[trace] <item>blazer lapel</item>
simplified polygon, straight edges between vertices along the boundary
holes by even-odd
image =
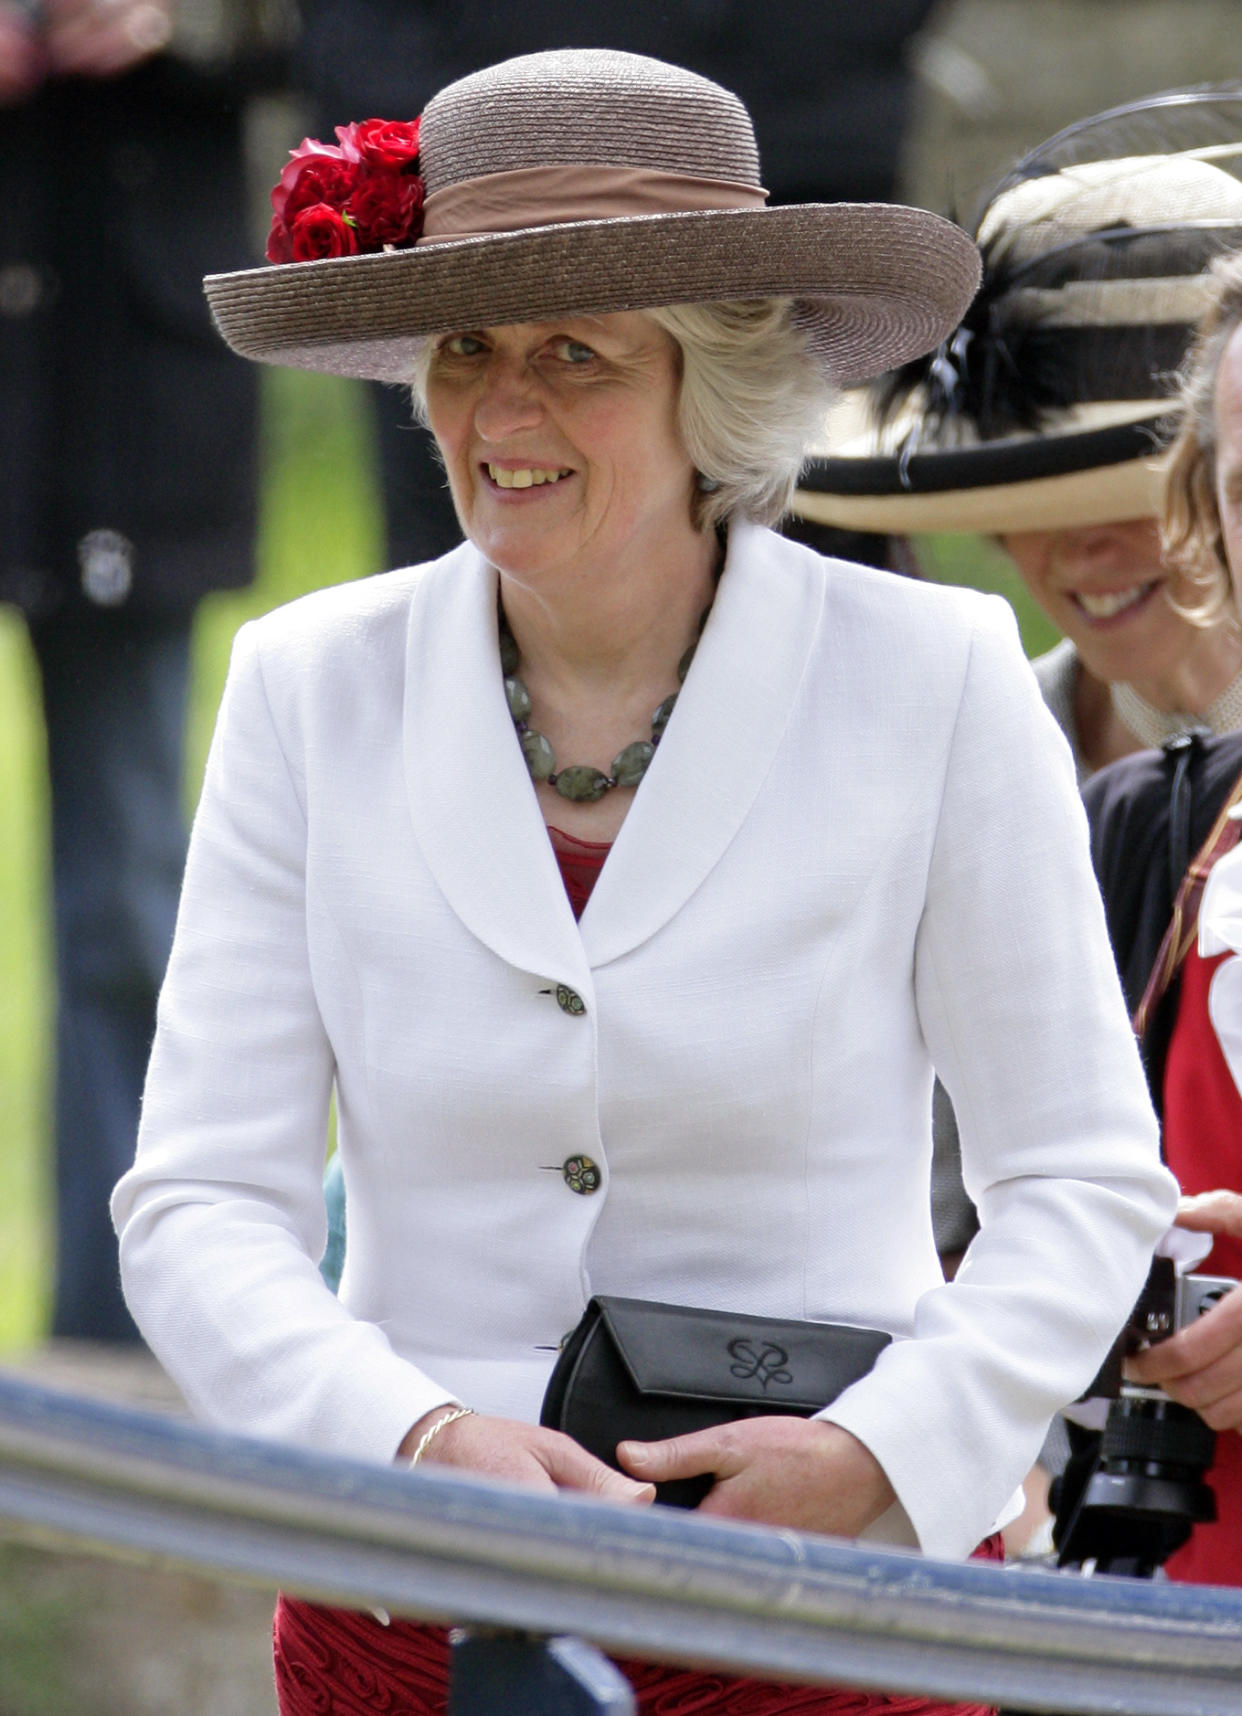
[[[404,726],[405,772],[416,835],[435,879],[454,911],[475,936],[513,966],[589,991],[590,971],[507,707],[499,661],[496,618],[496,573],[468,542],[428,567],[414,588],[407,632]]]
[[[592,968],[622,956],[652,935],[675,914],[718,862],[752,806],[784,734],[822,615],[825,584],[820,558],[759,527],[740,523],[730,529],[728,555],[717,598],[673,717],[578,925]]]

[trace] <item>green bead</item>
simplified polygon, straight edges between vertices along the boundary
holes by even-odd
[[[516,674],[519,663],[519,654],[515,640],[507,627],[502,627],[499,634],[499,646],[500,658],[503,674],[509,676]]]
[[[680,684],[684,684],[697,649],[698,639],[686,649],[678,664],[677,675]]]
[[[648,741],[636,741],[625,747],[612,761],[611,773],[618,786],[629,787],[637,786],[645,774],[654,755],[655,747]]]
[[[504,679],[504,687],[510,713],[515,723],[527,720],[531,711],[531,702],[529,694],[522,680],[514,675]]]
[[[521,746],[531,778],[538,782],[547,780],[555,769],[555,754],[548,740],[536,730],[529,730],[520,735]]]
[[[651,722],[653,734],[662,735],[675,706],[678,694],[673,692],[659,706],[654,713]]]
[[[609,790],[609,778],[599,770],[588,765],[574,765],[560,771],[555,782],[556,789],[563,797],[574,802],[596,802]]]

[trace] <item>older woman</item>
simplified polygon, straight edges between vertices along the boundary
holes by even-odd
[[[415,190],[410,127],[346,127],[339,160],[305,146],[279,188],[274,254],[357,250],[383,208],[399,247],[216,279],[211,299],[229,340],[252,357],[416,381],[468,541],[440,562],[310,597],[245,629],[238,640],[203,792],[134,1166],[114,1198],[127,1292],[147,1337],[198,1410],[227,1425],[377,1460],[408,1458],[641,1504],[668,1478],[711,1475],[704,1512],[968,1555],[1003,1517],[1053,1410],[1086,1385],[1129,1307],[1173,1201],[1106,940],[1076,792],[1002,603],[825,561],[772,534],[833,381],[860,379],[933,344],[960,316],[977,274],[970,244],[936,216],[881,204],[764,208],[751,127],[738,100],[689,73],[625,54],[566,52],[515,59],[443,90],[423,113]],[[558,1345],[594,1294],[873,1327],[896,1336],[867,1374],[812,1416],[751,1417],[669,1442],[622,1444],[616,1470],[537,1421]],[[285,1603],[277,1623],[282,1709],[320,1709],[344,1658],[374,1649],[402,1709],[442,1709],[443,1635]],[[953,1092],[982,1230],[956,1282],[942,1281],[927,1208],[933,1068]],[[335,1090],[351,1228],[339,1301],[322,1284],[324,1123]],[[782,1689],[754,1695],[754,1709],[869,1710],[866,1697]],[[641,1673],[645,1711],[677,1675]],[[723,1710],[734,1693],[702,1684],[696,1709]],[[422,237],[399,228],[426,190]]]

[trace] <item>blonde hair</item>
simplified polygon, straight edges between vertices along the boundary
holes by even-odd
[[[1218,290],[1212,306],[1202,320],[1182,370],[1175,435],[1170,447],[1161,535],[1167,565],[1180,574],[1193,593],[1193,600],[1174,604],[1185,617],[1201,625],[1213,624],[1225,611],[1238,607],[1237,588],[1226,556],[1216,494],[1216,388],[1220,366],[1232,336],[1242,324],[1242,251],[1214,260],[1209,271]]]
[[[691,500],[696,527],[707,530],[737,517],[775,525],[787,510],[806,452],[820,434],[835,391],[811,349],[809,336],[799,324],[792,298],[663,306],[642,312],[673,339],[680,353],[679,432],[700,479]],[[417,352],[411,382],[415,415],[426,425],[426,385],[433,347],[428,339]]]

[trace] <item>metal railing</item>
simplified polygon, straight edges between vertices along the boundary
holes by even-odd
[[[278,1586],[308,1598],[486,1629],[509,1629],[541,1639],[572,1634],[620,1655],[672,1662],[709,1662],[739,1674],[1003,1704],[1007,1709],[1125,1716],[1242,1716],[1242,1591],[1008,1570],[980,1563],[958,1565],[666,1510],[623,1509],[581,1498],[532,1495],[435,1470],[406,1473],[237,1437],[32,1386],[0,1372],[0,1532],[99,1552],[143,1556],[232,1580]],[[566,1703],[555,1708],[623,1711],[623,1703]],[[553,1709],[509,1698],[507,1709]]]

